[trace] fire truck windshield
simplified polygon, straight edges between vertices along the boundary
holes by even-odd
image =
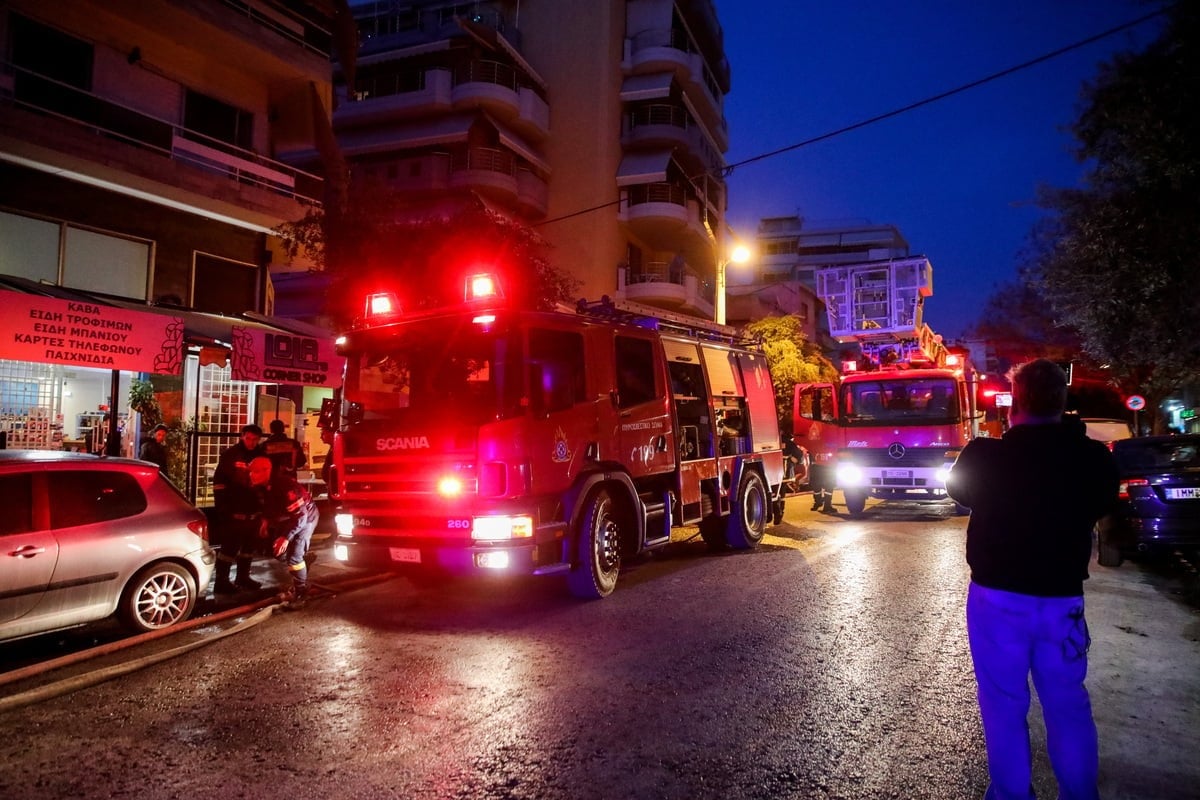
[[[421,325],[377,339],[368,335],[346,352],[347,360],[345,400],[361,408],[363,421],[380,420],[404,421],[413,415],[445,417],[450,415],[458,421],[477,424],[521,414],[519,355],[510,351],[508,334],[466,325]]]
[[[847,425],[873,425],[884,419],[889,424],[914,425],[951,424],[960,421],[955,382],[947,378],[908,378],[891,376],[877,380],[852,382],[843,385],[841,393],[841,406]]]

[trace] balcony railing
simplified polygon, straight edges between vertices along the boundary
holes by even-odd
[[[634,54],[648,48],[667,47],[678,50],[685,54],[695,54],[701,57],[701,80],[708,89],[713,98],[719,104],[724,96],[715,77],[704,60],[700,51],[686,31],[675,29],[653,29],[640,32],[632,37],[632,50]]]
[[[676,105],[666,104],[649,104],[632,109],[629,113],[630,124],[631,128],[649,125],[668,125],[685,129],[689,128],[691,124],[690,118],[685,108]]]
[[[304,8],[303,4],[284,3],[273,0],[257,0],[253,3],[242,0],[221,0],[223,4],[238,13],[246,16],[268,29],[316,54],[328,59],[331,54],[332,35],[329,27],[331,20],[321,18],[318,25],[318,20],[297,12],[293,7]]]
[[[659,183],[639,184],[628,186],[628,205],[632,206],[649,203],[668,203],[683,206],[687,205],[687,190],[683,187],[672,183],[659,182]]]
[[[321,178],[283,163],[139,111],[9,63],[3,63],[0,67],[12,77],[12,92],[0,92],[0,105],[9,105],[78,125],[88,131],[182,162],[224,175],[240,183],[251,185],[291,198],[319,201],[323,194]]]
[[[515,159],[512,153],[508,151],[492,148],[475,147],[452,153],[451,171],[474,170],[495,172],[515,177]]]
[[[511,66],[494,61],[478,60],[461,65],[454,70],[454,86],[476,82],[490,83],[507,88],[515,92],[519,90],[521,84],[518,72]]]

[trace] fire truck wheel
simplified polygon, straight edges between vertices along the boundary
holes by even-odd
[[[699,523],[699,532],[702,539],[710,550],[724,550],[726,546],[726,527],[727,519],[713,515],[703,518]]]
[[[735,549],[749,549],[757,546],[764,536],[767,521],[771,513],[770,501],[766,486],[760,474],[752,470],[748,470],[742,475],[734,507],[727,526],[726,536],[729,546]]]
[[[849,514],[854,517],[861,515],[865,508],[866,500],[866,494],[858,492],[844,491],[845,502]]]
[[[618,510],[609,492],[604,489],[598,489],[589,497],[577,536],[577,559],[567,576],[568,587],[573,595],[586,599],[598,599],[610,595],[616,585],[620,564],[620,532]]]

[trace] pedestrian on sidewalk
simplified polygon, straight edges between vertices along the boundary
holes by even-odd
[[[972,574],[966,605],[967,626],[989,765],[987,800],[1033,799],[1031,753],[1027,719],[1031,701],[1030,676],[1042,706],[1050,761],[1063,799],[1093,800],[1098,797],[1098,739],[1085,680],[1090,639],[1084,612],[1083,582],[1088,576],[1094,523],[1116,503],[1118,478],[1114,460],[1104,444],[1087,438],[1084,424],[1075,416],[1064,416],[1067,392],[1065,371],[1051,360],[1038,359],[1020,367],[1013,376],[1012,426],[1000,439],[976,438],[964,448],[952,470],[946,489],[955,501],[972,509],[966,535],[966,556]]]

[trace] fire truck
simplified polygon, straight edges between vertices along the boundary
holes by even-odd
[[[669,543],[675,527],[695,525],[710,547],[752,549],[783,515],[783,459],[769,367],[761,350],[735,337],[733,328],[609,299],[556,311],[531,311],[507,305],[495,276],[479,274],[467,279],[462,303],[405,315],[387,293],[369,297],[364,317],[337,342],[347,361],[334,440],[331,477],[339,506],[334,556],[348,564],[441,573],[564,575],[570,592],[584,598],[602,598],[613,591],[623,562]]]
[[[813,464],[833,472],[851,516],[861,515],[869,496],[947,502],[944,479],[962,447],[977,434],[972,372],[963,353],[951,353],[922,319],[925,299],[932,294],[932,266],[924,255],[816,270],[817,290],[827,309],[831,335],[840,343],[856,346],[861,356],[843,361],[840,381],[836,384],[805,384],[796,386],[793,417],[795,441],[809,451]],[[956,505],[957,514],[967,511]]]

